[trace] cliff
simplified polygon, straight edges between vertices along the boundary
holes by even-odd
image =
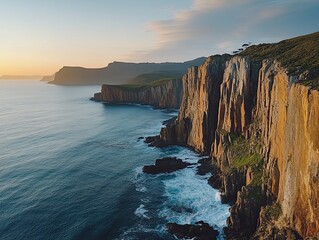
[[[183,75],[189,67],[194,66],[201,65],[205,59],[205,57],[201,57],[193,60],[180,63],[135,63],[115,62],[111,63],[107,66],[102,68],[92,68],[74,67],[66,66],[62,68],[54,75],[54,80],[49,83],[63,85],[92,85],[111,84],[115,85],[122,84],[126,84],[132,81],[137,80],[135,78],[142,74],[165,71],[163,72],[170,72],[176,75],[176,73]]]
[[[55,74],[50,75],[44,76],[43,76],[41,80],[39,81],[48,82],[53,81],[55,76]]]
[[[93,100],[111,103],[121,104],[130,103],[145,104],[153,106],[157,108],[179,108],[181,102],[182,96],[182,81],[177,79],[160,82],[156,82],[146,85],[102,85],[101,92],[95,94]]]
[[[209,152],[216,128],[219,93],[219,87],[222,81],[226,61],[231,57],[228,55],[210,57],[199,67],[193,67],[189,69],[187,74],[185,74],[182,80],[183,82],[183,97],[178,117],[175,123],[169,125],[161,131],[161,136],[163,140],[172,144],[178,144],[190,146],[201,152]]]
[[[227,221],[228,226],[225,231],[229,239],[300,239],[319,235],[319,93],[318,89],[319,65],[319,32],[308,35],[283,41],[276,44],[264,44],[250,47],[238,56],[213,56],[207,59],[203,65],[189,69],[188,73],[183,78],[183,97],[178,119],[161,130],[160,137],[162,141],[172,144],[188,145],[200,152],[210,154],[213,162],[220,170],[221,189],[223,201],[233,204],[230,209],[231,215]]]

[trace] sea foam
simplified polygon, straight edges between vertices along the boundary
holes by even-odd
[[[149,211],[146,209],[145,210],[145,205],[143,204],[141,204],[135,211],[135,215],[141,218],[151,219],[150,218],[150,217],[145,214]]]
[[[179,224],[193,224],[199,221],[203,221],[209,224],[222,233],[223,229],[226,225],[226,220],[229,215],[229,206],[221,203],[220,192],[208,185],[207,180],[212,174],[208,174],[204,176],[200,176],[196,174],[196,165],[179,171],[172,174],[174,177],[169,178],[162,181],[165,187],[165,191],[164,195],[167,199],[163,204],[159,214],[160,216],[165,218],[169,222],[175,222]],[[200,157],[195,153],[187,149],[186,149],[175,155],[178,157],[189,162],[194,163],[198,161]],[[222,239],[222,235],[220,235],[220,239]]]

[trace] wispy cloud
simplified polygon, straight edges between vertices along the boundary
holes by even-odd
[[[319,28],[316,14],[313,10],[319,11],[319,5],[318,1],[312,0],[305,0],[301,5],[300,1],[291,0],[258,1],[254,0],[194,0],[192,8],[176,12],[172,19],[151,22],[147,26],[147,30],[153,34],[155,40],[153,49],[151,49],[138,56],[142,59],[179,60],[185,60],[196,56],[227,52],[235,50],[243,43],[249,41],[257,43],[267,40],[272,41],[276,41],[286,37],[293,36],[311,31],[317,31]]]

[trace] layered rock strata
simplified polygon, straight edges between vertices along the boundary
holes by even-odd
[[[183,97],[179,115],[175,122],[169,124],[161,130],[160,139],[171,144],[180,144],[189,146],[203,153],[209,153],[220,170],[221,191],[225,201],[233,204],[226,232],[229,238],[279,239],[283,236],[293,239],[312,237],[319,234],[319,96],[319,92],[299,83],[300,76],[293,76],[276,60],[253,61],[246,57],[232,56],[212,56],[200,67],[191,68],[183,79]]]
[[[168,124],[166,128],[163,128],[160,135],[164,141],[174,144],[186,145],[192,147],[198,151],[208,153],[212,143],[217,126],[218,106],[220,95],[220,85],[222,81],[225,69],[226,61],[231,57],[228,55],[216,56],[210,57],[199,67],[193,67],[189,69],[187,74],[185,74],[182,80],[183,82],[183,96],[179,114],[177,119],[174,123]]]
[[[153,106],[157,108],[179,108],[182,98],[183,86],[181,80],[176,79],[174,80],[169,80],[162,84],[151,86],[146,85],[145,87],[124,86],[118,85],[102,85],[101,92],[95,94],[93,100],[111,103],[120,104],[132,103],[141,104],[145,104]]]

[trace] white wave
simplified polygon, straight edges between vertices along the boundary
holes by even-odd
[[[145,214],[149,211],[146,209],[145,210],[145,205],[143,204],[141,204],[135,211],[135,215],[141,218],[151,219],[150,218],[150,217]]]
[[[207,181],[208,175],[204,176],[197,176],[194,168],[186,168],[186,169],[176,172],[174,177],[163,181],[165,188],[165,196],[167,197],[167,201],[163,205],[159,213],[160,216],[165,218],[170,222],[175,222],[179,224],[193,224],[198,221],[203,221],[209,224],[221,233],[226,224],[226,220],[229,215],[228,205],[221,204],[220,196],[217,190],[208,185]]]
[[[167,222],[175,222],[179,224],[193,224],[199,221],[204,221],[213,227],[221,233],[226,225],[226,220],[229,215],[229,205],[221,204],[221,199],[219,191],[211,187],[207,182],[207,180],[210,176],[210,174],[202,176],[196,174],[196,168],[197,164],[196,164],[185,169],[168,174],[160,174],[152,176],[144,174],[141,167],[135,169],[134,180],[136,186],[136,190],[140,192],[147,191],[146,186],[148,181],[157,179],[163,183],[164,187],[164,196],[166,199],[157,212],[160,217],[165,218]],[[166,156],[174,156],[190,163],[197,163],[202,157],[198,154],[187,148],[177,146],[173,146],[165,149]],[[143,204],[148,204],[150,199],[141,199],[142,203],[139,208],[136,209],[135,213],[138,217],[149,219],[148,212]],[[223,239],[223,235],[220,234],[218,239]],[[164,233],[167,230],[163,229]]]
[[[136,179],[142,175],[143,175],[143,168],[141,165],[140,167],[136,167],[134,170],[134,178]]]
[[[167,114],[174,117],[177,117],[179,112],[180,111],[173,111]]]
[[[137,186],[136,187],[136,191],[140,192],[144,192],[143,193],[147,191],[147,188],[144,186],[139,185]]]
[[[145,174],[143,174],[142,167],[138,167],[134,169],[134,174],[133,179],[131,179],[135,184],[135,189],[137,192],[141,192],[143,193],[147,191],[147,189],[145,185],[145,179],[146,181]]]
[[[216,192],[215,197],[215,201],[217,202],[221,202],[221,193],[220,192]]]

